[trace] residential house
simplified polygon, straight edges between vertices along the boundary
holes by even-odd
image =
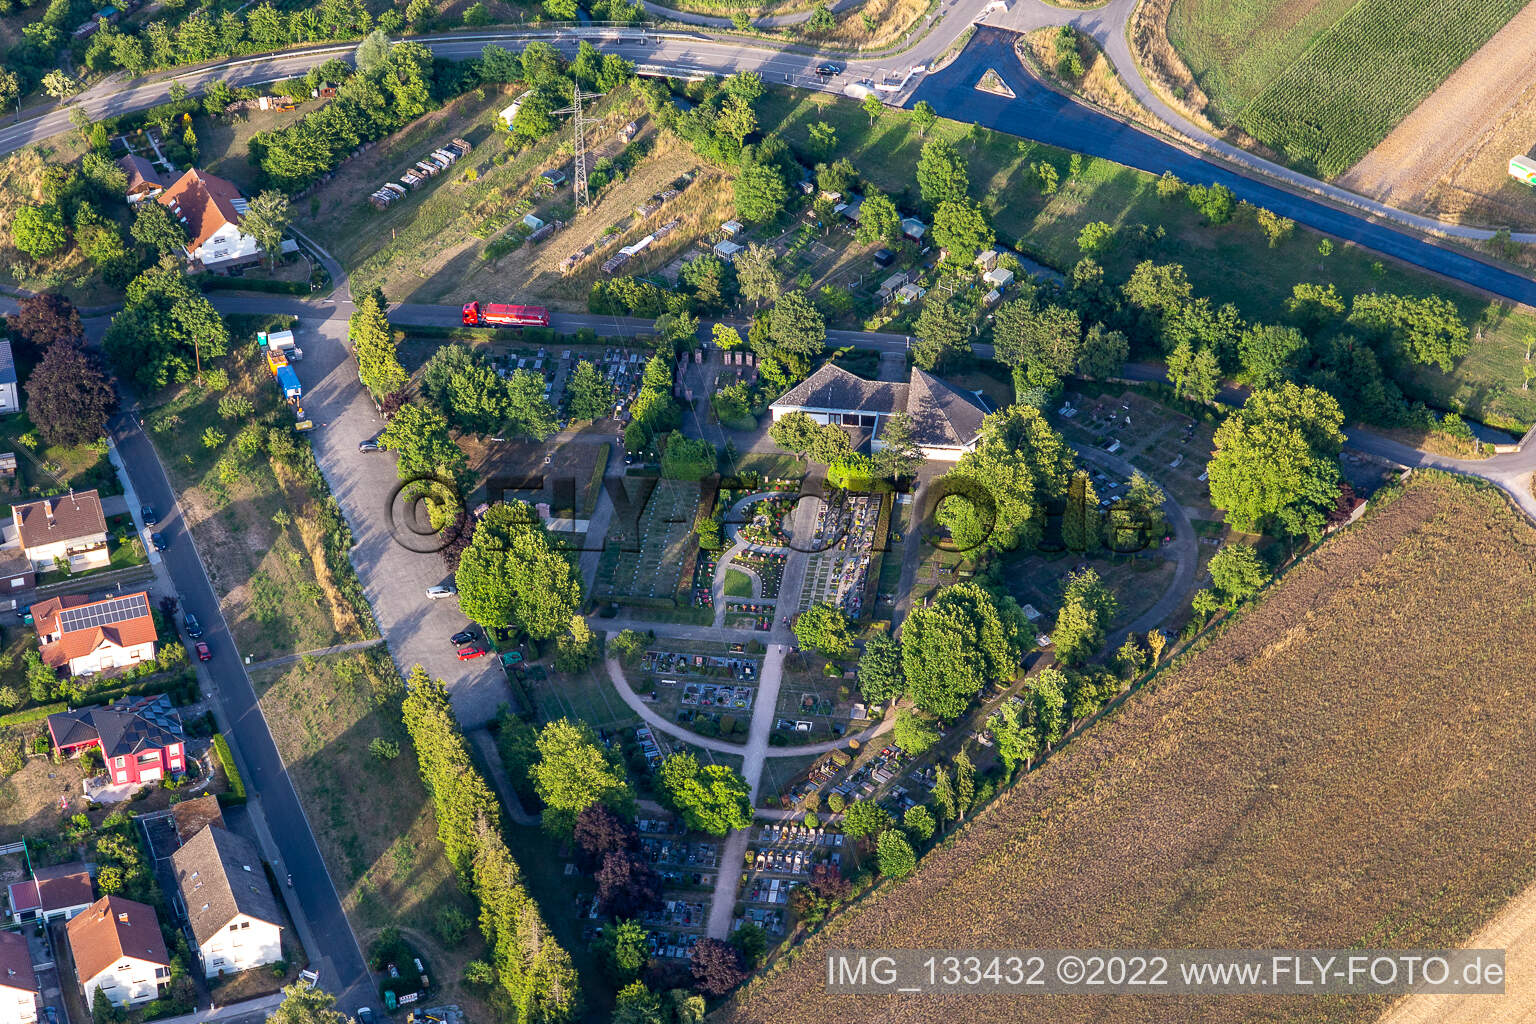
[[[69,920],[90,907],[95,898],[92,880],[86,865],[80,862],[71,863],[35,870],[31,879],[11,884],[8,889],[11,919],[18,922],[36,920],[46,921]]]
[[[131,1007],[154,1000],[170,981],[170,962],[156,913],[152,907],[114,895],[102,898],[66,925],[68,944],[78,982],[88,1008],[100,996],[116,1006]]]
[[[56,559],[65,558],[70,573],[105,567],[110,560],[107,542],[107,527],[99,495],[96,490],[76,492],[72,490],[67,496],[58,496],[34,502],[13,505],[13,519],[22,549],[35,568],[41,571],[56,569]]]
[[[256,847],[250,841],[222,827],[208,825],[172,854],[173,871],[207,978],[236,973],[281,960],[281,914]]]
[[[120,158],[117,162],[127,175],[125,198],[130,205],[135,205],[143,200],[156,197],[165,191],[165,184],[159,173],[151,161],[135,154],[130,154]]]
[[[146,591],[94,601],[83,595],[68,595],[36,602],[31,610],[41,646],[40,653],[44,662],[56,670],[66,668],[73,677],[155,661],[157,634]]]
[[[18,414],[21,410],[18,387],[18,382],[11,342],[7,339],[0,339],[0,415]]]
[[[769,406],[775,421],[791,412],[805,412],[818,423],[842,425],[857,437],[867,437],[870,449],[876,452],[885,446],[880,437],[885,424],[895,412],[904,412],[910,421],[913,439],[927,459],[953,462],[976,447],[987,408],[976,396],[956,389],[928,372],[914,368],[908,383],[866,380],[832,363],[828,362]]]
[[[28,941],[22,934],[12,931],[0,932],[0,1024],[34,1024],[38,1016],[38,988]]]
[[[116,784],[152,783],[185,772],[185,735],[179,715],[164,694],[151,697],[132,698],[108,706],[66,711],[49,716],[47,723],[53,742],[63,756],[70,756],[94,747],[100,747],[112,782]]]
[[[224,269],[257,261],[261,255],[256,239],[240,230],[239,223],[246,210],[246,201],[234,184],[223,178],[192,168],[157,197],[157,201],[167,208],[186,230],[188,237],[185,249],[189,262],[199,263],[206,268]]]

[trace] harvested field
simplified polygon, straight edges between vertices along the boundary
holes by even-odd
[[[1487,997],[1448,995],[1417,995],[1400,1000],[1381,1020],[1379,1024],[1528,1024],[1536,1020],[1536,886],[1524,892],[1466,944],[1470,948],[1497,948],[1506,950],[1506,995],[1493,1004]]]
[[[1429,189],[1422,205],[1426,211],[1440,218],[1454,221],[1529,230],[1536,229],[1536,194],[1510,177],[1506,171],[1509,156],[1536,152],[1536,80],[1529,76],[1525,81],[1530,82],[1482,137],[1467,147],[1445,175]]]
[[[1508,178],[1505,165],[1510,156],[1529,152],[1536,138],[1528,119],[1536,110],[1536,91],[1527,87],[1536,79],[1536,4],[1528,5],[1406,118],[1377,147],[1339,179],[1340,185],[1402,207],[1425,209],[1425,198],[1475,163],[1486,163],[1498,173],[1492,180],[1467,181],[1462,187],[1468,194],[1536,220],[1536,207],[1529,190]],[[1506,124],[1515,131],[1514,139],[1495,139]],[[1527,124],[1511,125],[1524,114]]]
[[[721,1016],[732,1021],[994,1021],[1028,1019],[1099,1022],[1368,1021],[1384,1010],[1384,999],[1214,999],[838,997],[824,995],[824,953],[830,949],[1059,947],[1434,946],[1463,944],[1536,878],[1536,796],[1528,784],[1536,722],[1525,684],[1536,645],[1536,530],[1490,488],[1436,474],[1423,474],[1306,559],[1264,600],[984,810],[907,883],[884,889],[807,941],[792,964],[749,987]],[[1509,999],[1479,1002],[1480,1021]]]

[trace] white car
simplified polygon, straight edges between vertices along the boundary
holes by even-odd
[[[456,591],[454,587],[445,585],[439,585],[430,587],[426,590],[426,596],[430,599],[435,600],[448,598],[456,596]]]

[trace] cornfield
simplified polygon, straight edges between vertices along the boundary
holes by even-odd
[[[1361,0],[1241,112],[1237,122],[1257,140],[1283,153],[1290,161],[1328,179],[1344,172],[1383,139],[1417,105],[1524,6],[1528,0]]]

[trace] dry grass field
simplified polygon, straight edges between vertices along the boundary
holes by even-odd
[[[1483,220],[1496,225],[1529,226],[1536,223],[1536,196],[1506,175],[1509,156],[1529,153],[1536,141],[1536,49],[1536,3],[1525,8],[1409,115],[1386,139],[1338,180],[1341,185],[1402,207],[1440,213],[1453,219]]]
[[[1536,792],[1528,785],[1536,726],[1527,683],[1536,641],[1536,532],[1497,492],[1446,476],[1422,475],[1305,560],[1262,602],[984,810],[904,884],[885,889],[808,941],[791,964],[750,986],[721,1016],[731,1021],[990,1021],[1115,1022],[1368,1021],[1385,1009],[1384,1000],[1229,997],[1212,999],[829,997],[824,992],[826,950],[868,948],[1426,946],[1461,945],[1536,877]],[[1481,1013],[1495,1015],[1500,999],[1488,998]]]
[[[1075,81],[1063,78],[1056,70],[1055,41],[1058,30],[1047,28],[1030,32],[1015,46],[1020,56],[1036,70],[1070,91],[1133,122],[1155,128],[1161,128],[1162,121],[1147,110],[1127,87],[1117,70],[1094,41],[1085,35],[1078,35],[1078,48],[1085,70],[1083,76]]]

